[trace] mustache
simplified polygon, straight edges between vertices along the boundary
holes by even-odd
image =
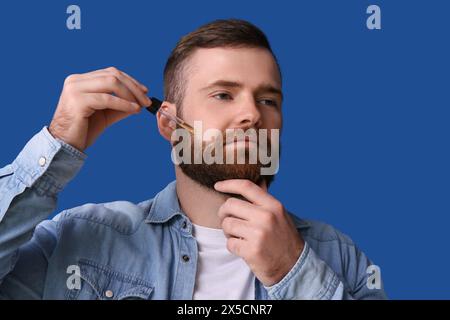
[[[219,138],[223,140],[223,146],[226,146],[228,144],[240,142],[245,142],[254,143],[258,145],[261,143],[260,134],[260,130],[266,130],[269,132],[265,135],[268,145],[271,145],[271,138],[270,129],[261,129],[249,128],[247,129],[237,128],[235,129],[227,129],[219,132],[222,134],[213,137],[207,141],[203,141],[203,145],[207,145],[215,143],[215,140]],[[245,133],[248,130],[253,130],[254,134],[242,134],[237,130],[244,130]]]
[[[232,129],[228,128],[224,130],[219,130],[220,134],[215,135],[206,140],[201,141],[202,148],[204,148],[215,145],[217,139],[222,140],[222,147],[226,147],[227,144],[243,142],[253,143],[259,147],[264,138],[267,148],[271,148],[272,142],[271,129],[261,128],[262,129],[249,128],[245,129],[239,128]],[[196,137],[194,133],[189,132],[189,136],[191,137],[191,142],[193,146]],[[179,143],[183,141],[179,139],[176,141],[171,141],[172,146],[175,146]],[[254,131],[250,134],[243,134],[239,131],[243,129],[245,133],[249,129]],[[261,136],[260,131],[263,130],[268,133]],[[186,129],[180,128],[178,128],[184,130]]]

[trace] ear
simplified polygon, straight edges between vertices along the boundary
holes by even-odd
[[[172,133],[176,128],[176,123],[166,117],[160,113],[158,112],[156,115],[157,119],[157,123],[160,134],[167,140],[170,142]],[[165,108],[166,111],[174,115],[176,115],[176,105],[167,101],[163,101],[161,108]]]

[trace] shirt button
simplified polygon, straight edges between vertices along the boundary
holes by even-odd
[[[113,291],[109,290],[105,291],[105,296],[108,298],[112,298],[114,295]]]
[[[186,221],[183,221],[182,226],[183,229],[186,229],[187,225]]]
[[[44,157],[40,157],[39,161],[38,162],[41,167],[45,166],[46,162],[46,158]]]
[[[190,259],[188,255],[183,255],[182,258],[184,262],[189,262]]]

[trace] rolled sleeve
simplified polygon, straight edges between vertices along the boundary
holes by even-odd
[[[270,299],[277,300],[294,300],[298,299],[309,300],[323,300],[336,299],[339,294],[337,289],[342,287],[339,278],[331,268],[315,254],[307,242],[305,242],[305,246],[302,253],[293,267],[285,276],[281,281],[274,285],[269,287],[265,287],[268,293]]]
[[[55,194],[62,190],[67,183],[74,177],[82,166],[87,156],[83,153],[75,148],[59,139],[55,139],[49,132],[46,126],[41,131],[34,136],[26,145],[14,161],[12,165],[17,177],[25,186],[30,187],[34,186],[38,190],[45,193]]]

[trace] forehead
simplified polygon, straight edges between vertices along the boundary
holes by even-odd
[[[276,87],[281,87],[281,81],[278,68],[274,58],[270,52],[263,48],[200,48],[193,53],[186,65],[187,69],[186,79],[188,86],[194,89],[200,86],[203,86],[218,80],[227,80],[240,82],[249,87],[257,87],[261,84],[270,84]]]

